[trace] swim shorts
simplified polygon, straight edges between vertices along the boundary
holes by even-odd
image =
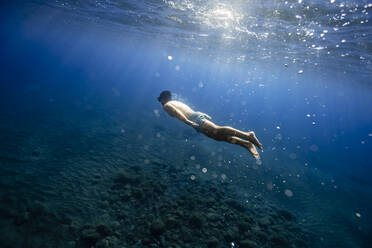
[[[200,112],[194,112],[189,116],[189,120],[190,120],[198,124],[198,127],[195,127],[196,131],[201,132],[202,128],[203,123],[204,125],[205,120],[211,120],[211,117],[208,115],[204,113]]]

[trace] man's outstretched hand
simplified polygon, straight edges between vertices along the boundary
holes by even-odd
[[[198,128],[200,126],[198,124],[194,122],[189,120],[187,123],[189,125],[195,128]]]
[[[196,128],[200,127],[199,126],[197,123],[193,122],[191,124],[192,127]]]

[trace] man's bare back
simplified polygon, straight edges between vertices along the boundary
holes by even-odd
[[[262,144],[258,140],[255,135],[253,131],[248,132],[244,132],[233,128],[228,126],[218,126],[211,121],[211,117],[204,113],[194,111],[190,107],[183,103],[179,101],[172,100],[170,91],[163,91],[158,98],[158,101],[162,104],[165,111],[171,116],[176,118],[193,127],[198,131],[215,140],[220,141],[224,141],[232,144],[236,144],[241,146],[248,150],[256,159],[259,159],[259,155],[255,146],[262,150]]]
[[[188,119],[190,115],[196,111],[193,110],[187,105],[179,101],[173,100],[170,101],[168,101],[164,106],[164,108],[169,108],[169,106],[172,106],[172,108],[176,108],[182,112]]]

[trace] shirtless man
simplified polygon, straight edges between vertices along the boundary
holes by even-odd
[[[228,126],[218,126],[211,122],[211,117],[205,113],[197,112],[193,110],[188,106],[180,101],[172,100],[171,93],[170,91],[163,91],[158,98],[158,101],[162,104],[164,109],[170,116],[174,117],[195,128],[199,132],[201,132],[207,136],[217,141],[224,141],[232,144],[236,144],[241,146],[248,150],[256,159],[259,159],[259,155],[257,151],[255,146],[262,150],[263,149],[262,145],[258,140],[255,135],[253,131],[248,132],[244,132],[233,128]]]

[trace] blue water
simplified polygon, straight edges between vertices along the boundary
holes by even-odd
[[[239,195],[258,195],[275,206],[286,209],[295,215],[299,223],[316,237],[310,247],[366,247],[370,245],[372,198],[370,180],[372,173],[372,86],[371,1],[365,1],[257,1],[84,1],[63,1],[19,1],[1,4],[0,43],[1,148],[0,153],[2,197],[10,193],[38,200],[37,195],[44,195],[43,201],[51,203],[56,211],[65,212],[57,203],[60,199],[55,195],[48,197],[48,191],[61,192],[71,186],[73,193],[67,193],[66,199],[80,190],[85,191],[84,199],[88,202],[97,200],[76,175],[89,175],[91,166],[99,169],[107,161],[106,172],[119,166],[109,159],[126,159],[147,164],[156,157],[175,165],[190,154],[200,158],[199,167],[190,172],[217,181],[223,174]],[[210,114],[217,125],[229,125],[246,131],[254,130],[265,150],[260,153],[262,164],[258,163],[242,148],[209,140],[166,114],[155,98],[165,89],[173,91],[175,97],[195,109]],[[11,230],[0,240],[17,240],[17,227],[10,227],[7,214],[1,214],[1,230]],[[71,181],[68,187],[58,189],[65,177]],[[124,144],[116,143],[115,137],[126,136]],[[24,242],[30,247],[42,247],[36,242]],[[40,183],[41,190],[32,188],[33,182]],[[97,164],[88,164],[93,155]],[[294,195],[283,194],[289,189]],[[94,214],[84,213],[94,220]],[[207,173],[199,171],[205,166]]]

